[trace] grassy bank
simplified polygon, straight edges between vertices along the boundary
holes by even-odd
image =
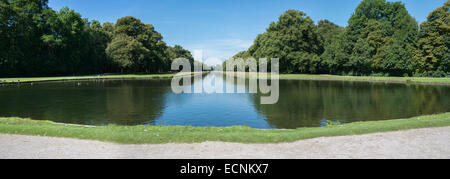
[[[278,78],[287,80],[291,79],[292,80],[319,80],[342,81],[364,81],[375,82],[408,83],[413,83],[434,84],[441,84],[450,85],[450,77],[443,78],[421,77],[386,77],[364,76],[348,76],[326,75],[302,74],[280,74]],[[251,73],[245,72],[246,78],[255,77],[259,77],[258,73]],[[241,72],[236,72],[235,71],[236,75]],[[268,74],[268,78],[272,75]],[[229,71],[224,73],[230,73]]]
[[[427,83],[434,84],[432,83],[441,84],[450,84],[450,77],[444,78],[420,77],[383,77],[361,76],[345,76],[323,75],[317,75],[295,74],[281,74],[279,79],[308,79],[329,80],[341,80],[362,81],[370,81],[387,82],[408,83]]]
[[[107,75],[85,76],[80,76],[58,77],[43,77],[21,78],[0,78],[0,83],[17,83],[19,82],[24,83],[37,82],[56,81],[77,80],[89,80],[110,79],[142,79],[149,78],[147,79],[156,78],[170,78],[174,76],[176,74],[149,74],[141,75],[133,74],[129,74],[127,75]],[[196,73],[194,73],[186,73],[186,75],[192,75]]]
[[[216,127],[199,127],[177,126],[168,127],[164,126],[120,126],[112,125],[101,127],[80,126],[61,124],[57,124],[47,121],[39,121],[27,119],[15,118],[0,118],[0,133],[60,137],[94,140],[126,144],[149,144],[172,143],[195,143],[207,141],[240,142],[238,143],[270,143],[291,142],[299,140],[319,137],[352,135],[402,130],[409,129],[450,126],[450,113],[443,114],[417,117],[407,119],[371,122],[362,122],[352,123],[344,125],[319,128],[303,128],[292,130],[260,130],[242,126],[220,128]]]
[[[346,76],[324,75],[297,74],[279,74],[280,79],[286,79],[309,80],[328,80],[351,81],[362,81],[383,82],[406,83],[413,83],[436,84],[443,84],[450,85],[450,77],[444,78],[418,77],[382,77],[360,76]],[[24,78],[0,78],[0,83],[16,83],[20,82],[22,83],[39,82],[54,81],[77,80],[85,80],[108,79],[140,79],[150,78],[171,78],[176,74],[156,74],[142,75],[130,74],[128,75],[108,75],[86,76],[55,77],[46,77]],[[257,77],[258,75],[254,73],[246,73],[246,77]]]

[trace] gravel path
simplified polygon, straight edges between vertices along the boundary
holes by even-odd
[[[0,134],[0,158],[114,158],[155,158],[159,159],[176,158],[188,159],[205,158],[223,158],[254,159],[267,158],[272,159],[285,158],[289,159],[304,158],[439,158],[450,159],[450,127],[419,129],[403,131],[352,136],[319,138],[299,141],[291,143],[271,144],[247,144],[216,142],[207,142],[195,144],[168,144],[146,145],[123,145],[93,141],[61,138],[28,136],[14,135],[6,135]]]

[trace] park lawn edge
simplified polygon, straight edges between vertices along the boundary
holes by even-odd
[[[194,75],[198,73],[204,73],[202,72],[192,72],[194,73],[189,73],[185,74],[181,73],[178,74],[174,73],[162,74],[135,74],[113,75],[103,75],[81,76],[77,76],[55,77],[34,77],[12,78],[0,78],[0,84],[5,84],[26,83],[51,82],[56,81],[89,80],[94,80],[115,79],[151,79],[170,78],[174,77],[176,75]]]
[[[384,132],[414,129],[450,126],[450,113],[440,114],[393,120],[364,122],[356,122],[343,125],[318,128],[280,129],[272,129],[266,130],[256,129],[244,126],[224,127],[202,127],[180,126],[119,126],[115,125],[101,126],[97,127],[55,123],[48,121],[39,121],[35,120],[11,117],[7,118],[0,118],[0,133],[5,134],[28,135],[36,136],[59,137],[101,141],[122,144],[154,144],[177,143],[199,143],[209,141],[213,141],[243,143],[253,144],[294,142],[300,140],[322,137],[357,135]]]
[[[386,77],[364,76],[346,76],[324,75],[317,75],[297,74],[281,74],[279,75],[280,79],[287,79],[287,80],[291,79],[296,80],[294,79],[313,80],[324,80],[337,81],[335,80],[344,81],[361,81],[374,82],[397,83],[404,83],[409,84],[407,83],[416,84],[435,84],[450,85],[450,78],[448,77],[443,78],[421,77]]]
[[[313,80],[336,81],[347,81],[370,82],[376,82],[393,83],[416,84],[433,84],[446,85],[450,85],[450,77],[443,77],[439,78],[429,77],[388,77],[366,76],[346,76],[319,74],[278,74],[278,78],[282,80]],[[261,75],[261,73],[248,72],[235,72],[235,75],[238,75],[240,73],[244,73],[246,78],[259,78]],[[267,72],[267,78],[271,78],[271,74]],[[222,72],[225,74],[233,72]]]
[[[349,76],[327,75],[303,74],[280,74],[279,78],[283,80],[316,80],[339,81],[360,81],[375,82],[398,83],[408,83],[431,84],[437,84],[450,85],[450,77],[443,78],[421,77],[385,77],[363,76]],[[92,80],[115,79],[138,79],[167,78],[171,78],[177,74],[149,74],[143,75],[131,74],[126,75],[107,75],[85,76],[54,77],[43,77],[21,78],[0,78],[0,84],[28,83],[46,82],[57,81],[82,80]],[[254,76],[260,77],[256,74],[247,72],[245,77]],[[207,73],[206,71],[201,73]],[[270,74],[267,75],[270,77]]]

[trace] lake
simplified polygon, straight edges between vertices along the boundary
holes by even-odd
[[[140,80],[104,80],[51,82],[15,85],[6,85],[0,86],[0,116],[30,118],[37,120],[47,120],[64,123],[92,125],[105,125],[109,124],[126,125],[143,125],[170,126],[177,125],[200,126],[215,126],[220,127],[242,125],[263,129],[290,129],[304,127],[317,127],[324,126],[327,121],[346,123],[361,121],[373,121],[406,118],[423,115],[442,113],[450,111],[450,87],[441,85],[401,84],[362,82],[332,81],[290,80],[280,80],[280,94],[278,103],[270,105],[260,105],[260,94],[205,94],[176,94],[171,91],[171,79],[142,79]],[[223,78],[221,74],[210,73],[203,78]]]

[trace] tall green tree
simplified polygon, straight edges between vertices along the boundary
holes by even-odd
[[[342,70],[342,62],[337,60],[337,56],[339,55],[340,47],[340,40],[339,35],[341,38],[343,31],[344,33],[345,28],[339,26],[327,20],[320,20],[317,26],[319,35],[320,35],[324,51],[320,56],[321,60],[321,72],[330,73],[335,73]]]
[[[342,74],[346,72],[346,71],[350,71],[348,66],[347,65],[347,64],[350,54],[349,46],[347,42],[346,33],[345,28],[344,30],[336,35],[337,36],[332,37],[329,44],[325,45],[325,50],[323,54],[321,55],[322,63],[324,70],[324,72],[332,74]]]
[[[86,52],[88,53],[85,54],[86,58],[83,58],[80,68],[81,72],[85,74],[88,73],[95,73],[95,74],[107,72],[111,72],[113,63],[108,60],[106,53],[106,49],[109,42],[110,43],[112,39],[111,36],[107,30],[105,30],[100,22],[96,20],[86,23],[85,29],[88,34],[88,38],[86,44],[90,48]]]
[[[349,46],[351,53],[349,57],[347,65],[351,70],[357,74],[364,75],[380,72],[395,75],[412,75],[414,65],[412,59],[414,52],[415,43],[418,37],[418,26],[416,21],[408,12],[401,2],[387,2],[384,0],[363,0],[356,9],[354,14],[350,18],[346,36]]]
[[[46,30],[45,24],[46,20],[45,13],[50,11],[47,0],[2,0],[0,3],[1,10],[0,11],[0,18],[2,21],[0,27],[2,42],[0,42],[0,46],[2,47],[0,67],[0,73],[9,76],[16,76],[22,74],[32,75],[34,66],[40,64],[40,62],[43,58],[41,52],[41,47],[42,43],[40,39],[42,32]]]
[[[147,54],[141,54],[142,60],[139,60],[139,64],[135,64],[139,67],[132,68],[136,71],[133,72],[157,72],[168,71],[167,67],[169,62],[166,49],[167,49],[166,43],[162,41],[162,35],[154,29],[153,25],[143,23],[137,18],[128,16],[118,19],[114,27],[114,33],[113,42],[121,42],[121,44],[125,44],[125,41],[134,42],[131,44],[139,44],[135,42],[139,42],[140,45],[134,47],[144,48],[139,52],[144,52]],[[110,49],[108,46],[109,51],[119,49],[121,48],[112,47]],[[137,54],[130,54],[126,56],[134,56]],[[109,45],[118,45],[112,43]],[[122,51],[117,53],[122,53],[126,51]],[[114,52],[110,52],[110,54],[115,54]],[[137,61],[133,61],[133,63],[137,63]],[[131,37],[134,40],[130,40]]]
[[[81,63],[90,47],[86,45],[89,41],[88,33],[85,30],[85,20],[82,19],[80,14],[68,8],[64,8],[50,17],[47,22],[47,24],[50,30],[42,35],[41,39],[50,54],[46,55],[52,60],[45,71],[51,71],[55,74],[77,74]]]
[[[344,28],[339,26],[328,20],[320,20],[318,23],[317,27],[317,31],[320,36],[323,46],[326,46],[332,43],[334,37],[338,35],[339,33],[343,32]]]
[[[150,52],[147,48],[145,48],[143,44],[134,38],[126,35],[117,35],[108,46],[106,50],[107,55],[117,66],[120,70],[121,73],[126,72],[139,72],[142,65],[146,64],[145,60],[148,59]]]
[[[444,76],[450,72],[450,25],[448,24],[450,20],[450,1],[448,1],[441,7],[440,7],[429,14],[427,21],[423,22],[420,27],[420,39],[417,44],[418,48],[414,57],[414,59],[418,66],[417,73],[424,75]]]
[[[0,0],[0,55],[0,74],[9,73],[12,68],[14,68],[13,63],[14,63],[10,53],[11,43],[13,39],[12,38],[12,28],[13,18],[15,14],[14,10],[12,9],[11,5],[8,0]]]
[[[170,47],[170,45],[167,49],[168,58],[171,60],[173,60],[179,58],[184,58],[189,60],[192,66],[194,63],[194,59],[190,51],[185,49],[182,46],[178,45],[173,46],[175,47]]]
[[[309,17],[303,12],[295,10],[288,10],[278,18],[278,22],[272,22],[266,32],[258,36],[253,45],[249,50],[249,53],[256,58],[280,58],[280,71],[290,73],[298,72],[303,73],[315,73],[319,71],[320,60],[319,56],[323,51],[322,42],[318,33],[317,28],[310,17]]]

